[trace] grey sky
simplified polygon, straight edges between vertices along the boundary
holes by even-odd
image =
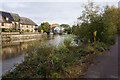
[[[20,15],[22,17],[27,17],[31,19],[39,25],[42,22],[49,22],[51,24],[56,23],[60,24],[64,23],[68,24],[73,25],[77,18],[78,17],[80,16],[83,9],[82,5],[87,3],[85,2],[1,2],[0,10],[16,13]],[[94,3],[102,7],[103,6],[107,5],[105,4],[111,5],[115,5],[117,8],[118,4],[117,2],[96,2],[98,3]]]

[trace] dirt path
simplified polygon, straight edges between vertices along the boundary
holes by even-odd
[[[119,76],[118,74],[118,43],[120,45],[118,42],[119,40],[120,42],[120,35],[119,38],[117,40],[116,44],[110,47],[110,51],[108,51],[104,54],[100,56],[96,57],[96,61],[97,63],[90,66],[90,69],[89,67],[88,71],[84,77],[85,78],[118,78],[118,76],[120,77],[120,75]]]

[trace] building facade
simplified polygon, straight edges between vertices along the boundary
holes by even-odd
[[[6,12],[2,11],[0,11],[0,29],[1,27],[4,32],[4,29],[8,29],[19,30],[21,33],[21,31],[34,32],[38,32],[38,25],[30,19],[29,18],[21,17],[17,14],[13,13]]]
[[[31,19],[23,17],[21,17],[20,20],[20,30],[22,31],[35,32],[39,32],[37,31],[38,25],[31,20]]]
[[[0,11],[0,28],[12,28],[12,23],[13,19],[11,15],[9,13],[3,12]]]

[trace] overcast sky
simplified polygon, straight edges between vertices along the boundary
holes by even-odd
[[[43,0],[41,0],[33,2],[35,0],[33,0],[30,2],[22,1],[24,2],[20,1],[22,2],[17,2],[13,0],[15,2],[12,2],[4,0],[3,2],[0,2],[0,10],[5,11],[16,13],[18,14],[22,17],[27,17],[31,19],[39,25],[42,22],[49,22],[51,24],[57,23],[60,24],[65,23],[63,24],[68,24],[73,25],[75,21],[76,22],[78,17],[80,16],[83,9],[83,4],[86,4],[86,2],[80,2],[81,0],[77,1],[79,2],[73,2],[76,0],[69,0],[72,2],[70,2],[66,0],[65,2],[62,0],[62,2],[59,2],[59,0],[58,1],[54,0],[51,2],[48,0],[44,0],[44,3]],[[97,0],[95,4],[100,6],[102,7],[108,4],[109,6],[113,5],[117,7],[118,7],[118,0],[114,0],[114,3],[113,0],[109,1],[111,2],[104,2],[105,0],[102,2],[97,2]]]

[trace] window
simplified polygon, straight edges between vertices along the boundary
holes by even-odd
[[[4,26],[4,23],[2,21],[2,26]]]
[[[10,26],[9,22],[7,25]]]
[[[7,16],[6,18],[7,22],[9,19]]]

